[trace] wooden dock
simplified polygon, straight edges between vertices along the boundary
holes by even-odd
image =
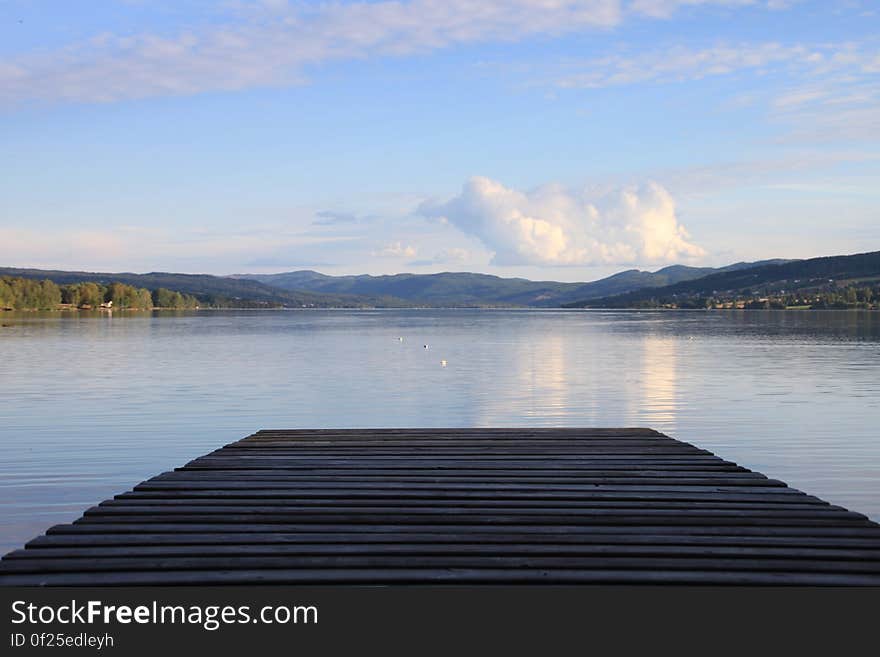
[[[57,526],[0,560],[0,585],[117,585],[383,583],[582,583],[880,585],[880,526],[861,515],[830,504],[690,445],[649,429],[467,429],[265,430],[205,455],[172,472],[163,473],[89,510],[74,523]]]

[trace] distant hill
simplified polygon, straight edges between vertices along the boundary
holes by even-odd
[[[834,256],[767,264],[712,273],[703,277],[664,286],[638,290],[597,298],[584,298],[576,302],[565,304],[566,307],[610,307],[614,308],[679,305],[701,298],[742,296],[747,297],[760,297],[788,291],[815,289],[820,290],[856,282],[880,280],[880,251],[846,256]]]
[[[154,272],[143,274],[123,272],[112,273],[11,268],[0,268],[0,276],[12,276],[35,279],[49,279],[60,285],[81,282],[94,282],[104,284],[118,282],[153,290],[161,287],[193,296],[208,305],[255,307],[329,307],[400,306],[411,305],[401,300],[375,297],[364,297],[348,295],[323,294],[306,291],[293,291],[269,286],[258,281],[218,276]]]
[[[415,306],[452,307],[558,307],[565,304],[690,281],[721,272],[732,272],[784,261],[766,261],[759,263],[738,263],[722,268],[703,268],[674,265],[652,272],[631,269],[593,282],[583,283],[567,283],[510,278],[474,273],[402,274],[380,276],[331,276],[308,270],[277,274],[221,276],[159,272],[140,274],[125,272],[95,272],[8,268],[0,268],[0,275],[51,280],[60,285],[82,282],[110,283],[117,282],[153,290],[161,288],[195,296],[202,304],[227,307],[407,307]]]
[[[785,261],[777,260],[758,263],[738,263],[722,268],[702,268],[673,265],[654,272],[635,270],[627,270],[597,281],[586,283],[565,283],[549,281],[535,281],[519,278],[503,278],[491,275],[471,273],[405,274],[377,276],[366,275],[348,276],[331,276],[308,270],[296,271],[276,274],[245,274],[235,276],[240,280],[256,281],[276,288],[326,294],[341,294],[392,297],[414,303],[439,306],[482,305],[506,306],[556,307],[569,302],[613,295],[649,287],[658,287],[702,277],[716,272],[742,269]]]

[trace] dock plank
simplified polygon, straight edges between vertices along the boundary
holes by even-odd
[[[692,445],[646,428],[263,430],[161,474],[91,508],[73,523],[56,526],[0,559],[0,585],[141,585],[279,583],[575,583],[880,585],[880,526],[862,515],[828,503]]]

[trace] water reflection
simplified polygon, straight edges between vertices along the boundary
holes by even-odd
[[[550,426],[653,426],[838,503],[880,518],[880,312],[720,312],[402,311],[204,312],[113,314],[3,314],[0,330],[0,450],[0,551],[12,548],[54,523],[70,521],[87,507],[142,480],[262,427]]]
[[[535,340],[519,340],[489,346],[490,352],[483,357],[481,367],[496,369],[498,377],[490,381],[491,393],[478,395],[479,405],[475,410],[479,415],[478,424],[482,426],[508,426],[513,418],[522,418],[523,424],[540,424],[551,423],[561,415],[568,405],[571,392],[570,360],[567,356],[567,344],[564,336],[559,334],[546,334]],[[479,373],[472,370],[465,375],[476,384]]]
[[[680,337],[660,332],[651,332],[619,338],[608,334],[607,325],[572,324],[548,322],[543,328],[532,327],[513,341],[483,345],[478,356],[463,364],[458,362],[453,373],[455,385],[468,386],[468,398],[478,426],[508,426],[512,424],[541,426],[614,424],[647,425],[675,431],[678,406],[677,369]]]
[[[652,334],[646,334],[642,342],[642,352],[641,371],[642,381],[638,391],[638,405],[636,416],[648,419],[649,426],[675,432],[678,407],[677,400],[677,357],[679,338]]]

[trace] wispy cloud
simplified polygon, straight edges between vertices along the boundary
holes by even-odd
[[[619,189],[596,198],[585,192],[573,191],[556,184],[549,184],[530,192],[521,192],[484,177],[474,177],[465,183],[461,194],[445,202],[424,202],[418,210],[423,216],[446,221],[465,233],[477,238],[494,253],[492,262],[496,265],[558,265],[567,266],[608,264],[663,263],[704,256],[704,250],[690,241],[690,236],[677,219],[674,200],[665,189],[656,183]]]
[[[868,47],[860,48],[852,44],[788,44],[776,42],[745,43],[720,43],[708,47],[696,48],[679,45],[635,53],[619,53],[599,58],[565,63],[551,79],[551,85],[561,88],[600,88],[649,82],[656,83],[675,83],[748,71],[760,73],[776,72],[783,70],[813,76],[821,76],[846,70],[858,75],[874,74],[880,70],[880,50]]]
[[[785,9],[795,4],[801,0],[631,0],[627,7],[630,12],[636,13],[655,18],[667,18],[677,11],[685,7],[694,7],[702,5],[717,5],[731,7],[739,7],[759,5],[772,10]]]
[[[676,45],[632,52],[625,50],[598,58],[561,61],[552,70],[532,71],[533,86],[563,90],[591,90],[632,85],[683,83],[724,76],[738,76],[739,91],[732,97],[718,100],[719,109],[734,111],[750,108],[763,110],[778,132],[776,142],[797,143],[865,140],[880,138],[880,46],[875,42],[853,43],[819,43],[741,42],[737,43],[718,43],[705,47]]]
[[[779,188],[796,184],[806,185],[813,184],[817,175],[833,175],[839,168],[854,165],[869,165],[880,162],[880,154],[860,149],[849,150],[805,149],[797,148],[770,156],[659,170],[655,169],[651,172],[679,199],[683,201],[697,197],[711,196],[731,189],[749,187]]]
[[[171,266],[177,270],[191,272],[204,271],[205,267],[216,270],[216,262],[235,262],[256,266],[329,265],[323,258],[327,254],[331,255],[347,245],[358,244],[360,240],[301,236],[294,231],[278,226],[271,230],[243,231],[210,231],[124,226],[103,228],[75,228],[51,231],[0,226],[0,262],[13,266],[17,265],[56,268],[60,266],[94,269],[142,271]]]
[[[374,257],[389,258],[412,258],[416,256],[418,251],[416,247],[411,245],[405,244],[399,241],[395,241],[387,244],[381,248],[373,251],[372,254]]]
[[[333,226],[343,224],[351,224],[359,222],[359,217],[352,213],[329,211],[320,211],[315,214],[315,219],[311,224],[321,226]]]
[[[245,262],[245,266],[250,267],[275,269],[296,269],[306,267],[335,267],[339,264],[322,260],[316,260],[307,254],[291,252],[287,254],[257,258]]]
[[[181,31],[174,35],[144,34],[124,35],[102,34],[59,50],[25,54],[0,64],[0,101],[9,104],[31,100],[82,102],[101,102],[295,84],[305,82],[303,68],[318,63],[375,56],[400,56],[433,51],[469,43],[515,41],[538,35],[558,35],[593,29],[604,30],[618,26],[628,17],[667,18],[680,8],[700,5],[773,7],[780,3],[763,0],[501,0],[425,0],[366,2],[291,6],[281,1],[237,3],[250,11],[240,12],[238,22]]]
[[[815,81],[806,81],[786,87],[769,99],[769,115],[772,120],[786,127],[786,131],[777,138],[776,142],[789,143],[803,143],[854,142],[863,144],[880,138],[880,76],[872,73],[862,75],[830,76]]]
[[[423,266],[450,265],[462,264],[471,258],[471,251],[461,248],[449,248],[441,251],[436,254],[431,258],[411,261],[407,265],[420,267]]]

